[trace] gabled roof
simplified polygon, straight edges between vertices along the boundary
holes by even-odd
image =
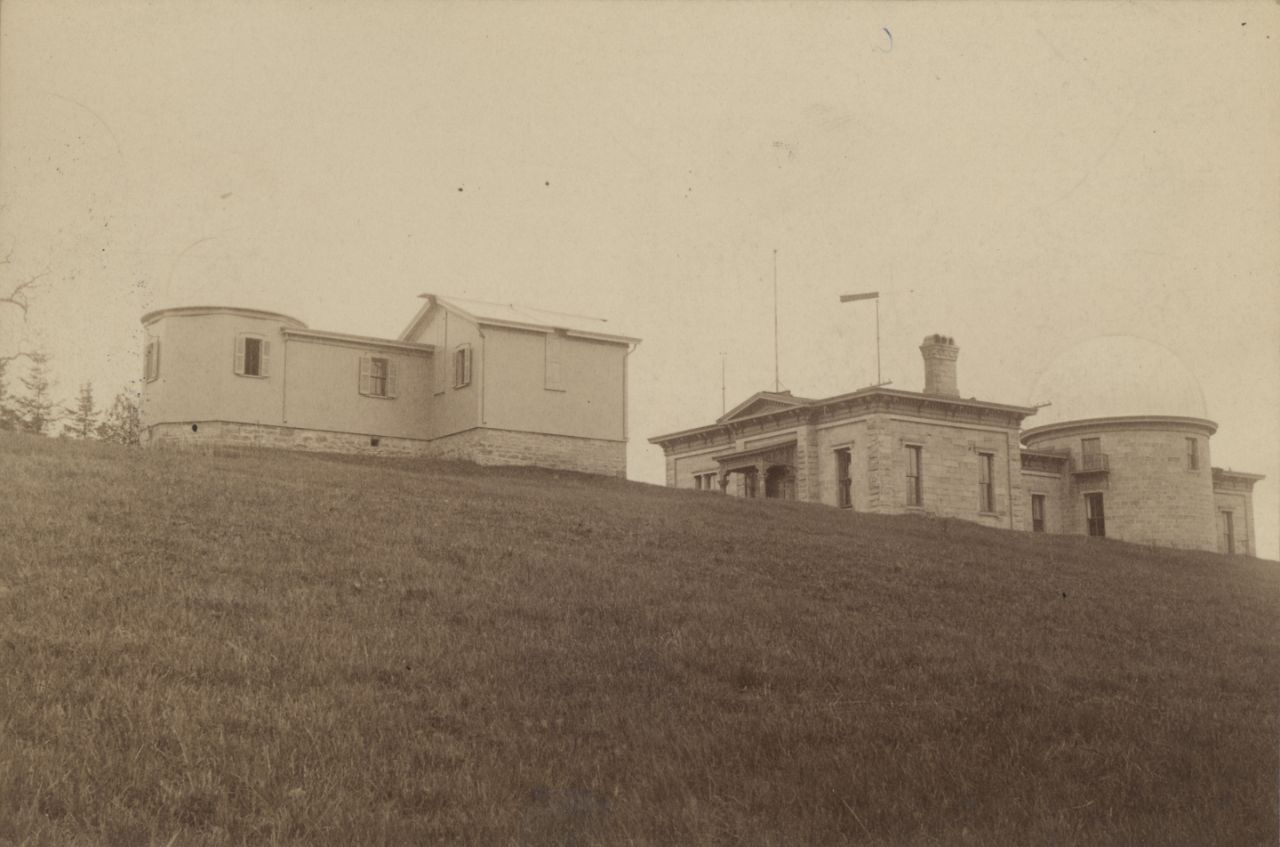
[[[789,391],[780,392],[759,391],[717,419],[716,423],[720,424],[732,420],[813,404],[813,400],[793,396]]]
[[[451,297],[447,298],[432,294],[421,294],[426,302],[401,334],[400,339],[405,341],[433,309],[443,309],[458,315],[479,325],[505,327],[543,332],[559,331],[572,336],[629,344],[638,343],[640,339],[612,332],[605,319],[541,309],[513,304],[502,304]]]

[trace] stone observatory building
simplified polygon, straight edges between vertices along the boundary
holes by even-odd
[[[1090,535],[1165,546],[1254,555],[1252,487],[1262,476],[1211,467],[1209,442],[1218,425],[1208,419],[1199,385],[1175,355],[1157,344],[1129,337],[1098,338],[1065,352],[1039,379],[1032,396],[1049,406],[1012,405],[962,397],[957,382],[958,345],[948,336],[930,335],[921,344],[925,387],[918,393],[878,385],[823,399],[800,398],[786,392],[758,392],[711,424],[649,439],[665,451],[667,485],[743,496],[805,500],[857,511],[924,514],[962,518],[995,527],[1050,533]]]
[[[1064,353],[1041,375],[1032,394],[1052,404],[1039,410],[1031,426],[1022,432],[1023,452],[1048,468],[1058,455],[1059,471],[1028,483],[1028,490],[1044,494],[1047,520],[1056,521],[1059,532],[1087,532],[1142,543],[1234,553],[1255,553],[1251,487],[1261,476],[1211,467],[1210,440],[1218,425],[1209,419],[1200,386],[1184,363],[1160,344],[1128,336],[1105,336],[1082,343]]]
[[[640,340],[613,332],[604,320],[506,304],[422,295],[423,304],[397,338],[379,338],[310,329],[300,320],[278,312],[246,308],[201,306],[161,309],[142,316],[146,337],[142,414],[143,444],[242,444],[342,452],[385,453],[467,459],[483,464],[533,465],[625,477],[627,430],[627,359]]]

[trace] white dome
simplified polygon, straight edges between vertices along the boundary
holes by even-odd
[[[1029,398],[1029,405],[1051,403],[1026,420],[1024,426],[1031,428],[1067,421],[1106,417],[1151,415],[1208,418],[1203,393],[1190,370],[1175,353],[1158,343],[1127,335],[1111,335],[1089,339],[1066,350],[1039,374]]]

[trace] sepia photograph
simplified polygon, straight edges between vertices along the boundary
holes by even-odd
[[[1187,845],[1277,845],[1280,834],[1280,9],[1275,2],[904,2],[479,0],[0,0],[0,847],[295,845]]]

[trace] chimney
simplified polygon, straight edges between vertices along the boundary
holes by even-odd
[[[925,382],[924,393],[950,397],[959,397],[956,374],[956,365],[959,349],[951,337],[938,334],[933,334],[925,338],[919,349],[923,355],[925,370]]]

